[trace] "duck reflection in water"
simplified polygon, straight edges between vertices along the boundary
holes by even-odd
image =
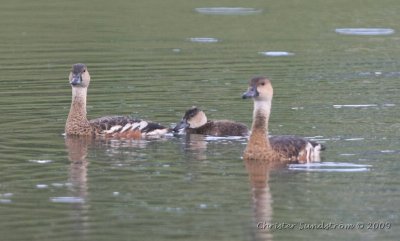
[[[123,152],[128,149],[130,156],[139,156],[141,155],[134,150],[139,149],[143,149],[147,147],[148,142],[145,140],[124,140],[102,139],[95,139],[91,137],[81,136],[65,136],[65,144],[68,154],[68,158],[70,162],[69,171],[69,183],[71,183],[71,189],[76,200],[76,203],[84,203],[88,195],[88,179],[87,174],[89,162],[87,158],[89,148],[94,150],[99,149],[103,150],[106,155],[110,157],[120,156],[122,151]],[[81,202],[77,201],[81,200]]]
[[[183,151],[185,154],[185,158],[188,160],[207,160],[207,142],[204,135],[196,134],[188,134],[184,136],[185,140],[184,151]]]
[[[272,203],[273,201],[268,181],[269,181],[269,177],[270,171],[277,169],[284,168],[285,164],[278,163],[274,163],[262,161],[252,161],[245,160],[244,162],[247,171],[249,175],[249,179],[251,190],[253,206],[254,218],[253,230],[255,230],[255,234],[256,240],[273,240],[273,236],[269,228],[265,228],[265,226],[272,223],[272,218],[273,212]]]
[[[88,147],[92,140],[89,138],[65,137],[65,145],[67,149],[69,162],[70,161],[68,182],[71,183],[70,189],[72,197],[71,197],[72,206],[74,209],[73,213],[75,222],[77,229],[81,234],[85,234],[87,232],[89,224],[88,220],[89,212],[88,214],[89,206],[86,202],[88,195],[88,181],[87,174],[88,162],[86,158],[88,151]]]

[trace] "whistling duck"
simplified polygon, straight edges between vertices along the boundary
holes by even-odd
[[[69,82],[72,88],[72,101],[65,127],[65,131],[66,135],[89,136],[119,137],[124,138],[131,138],[136,139],[147,136],[151,136],[156,137],[161,136],[168,132],[169,128],[164,127],[159,124],[124,116],[108,116],[91,120],[89,121],[86,116],[86,105],[87,91],[90,81],[90,76],[86,65],[79,63],[73,65],[69,77]]]
[[[270,114],[273,95],[273,89],[270,81],[265,77],[256,77],[250,80],[248,89],[242,96],[243,99],[249,98],[253,98],[254,102],[253,119],[251,130],[251,132],[247,146],[242,157],[246,160],[268,161],[273,162],[292,162],[305,163],[319,161],[320,159],[320,150],[326,149],[323,145],[303,138],[292,136],[276,136],[268,138],[268,123]]]
[[[174,128],[174,132],[182,132],[184,131],[188,134],[199,134],[215,136],[247,136],[249,133],[247,126],[241,123],[236,122],[228,120],[222,120],[208,121],[206,116],[203,111],[196,107],[193,107],[186,111],[182,119]]]

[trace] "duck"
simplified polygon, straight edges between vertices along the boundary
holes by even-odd
[[[229,120],[220,120],[208,121],[206,114],[202,110],[195,106],[187,110],[184,115],[180,122],[173,128],[173,131],[180,133],[185,132],[188,134],[198,134],[214,136],[248,136],[249,132],[248,128],[245,124]]]
[[[253,119],[251,129],[251,133],[246,147],[243,154],[243,159],[247,161],[257,161],[281,163],[303,163],[316,162],[320,161],[320,151],[324,150],[325,146],[321,144],[301,137],[293,136],[276,136],[268,137],[268,127],[273,95],[273,90],[271,82],[267,77],[261,76],[252,78],[249,82],[248,90],[242,94],[242,99],[253,99],[254,103],[253,112]]]
[[[84,136],[116,138],[122,138],[139,139],[145,137],[159,137],[164,135],[170,131],[170,129],[161,125],[161,124],[134,118],[129,116],[106,116],[95,119],[89,120],[87,118],[86,102],[87,100],[87,92],[91,78],[87,66],[81,63],[78,63],[73,65],[69,75],[69,83],[72,88],[72,99],[69,114],[65,126],[65,135],[70,136]]]

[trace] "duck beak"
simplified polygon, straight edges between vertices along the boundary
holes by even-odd
[[[174,132],[180,132],[187,128],[188,126],[189,128],[189,125],[186,120],[182,119],[173,129]]]
[[[259,92],[258,92],[256,87],[250,86],[247,91],[243,93],[242,97],[243,99],[252,98],[259,96]]]
[[[73,74],[71,79],[70,82],[71,85],[74,86],[80,85],[82,82],[81,74]]]

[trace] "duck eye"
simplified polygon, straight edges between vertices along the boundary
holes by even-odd
[[[262,82],[261,85],[264,86],[265,84],[265,82]]]
[[[86,71],[86,69],[84,69],[83,72],[84,74]]]

